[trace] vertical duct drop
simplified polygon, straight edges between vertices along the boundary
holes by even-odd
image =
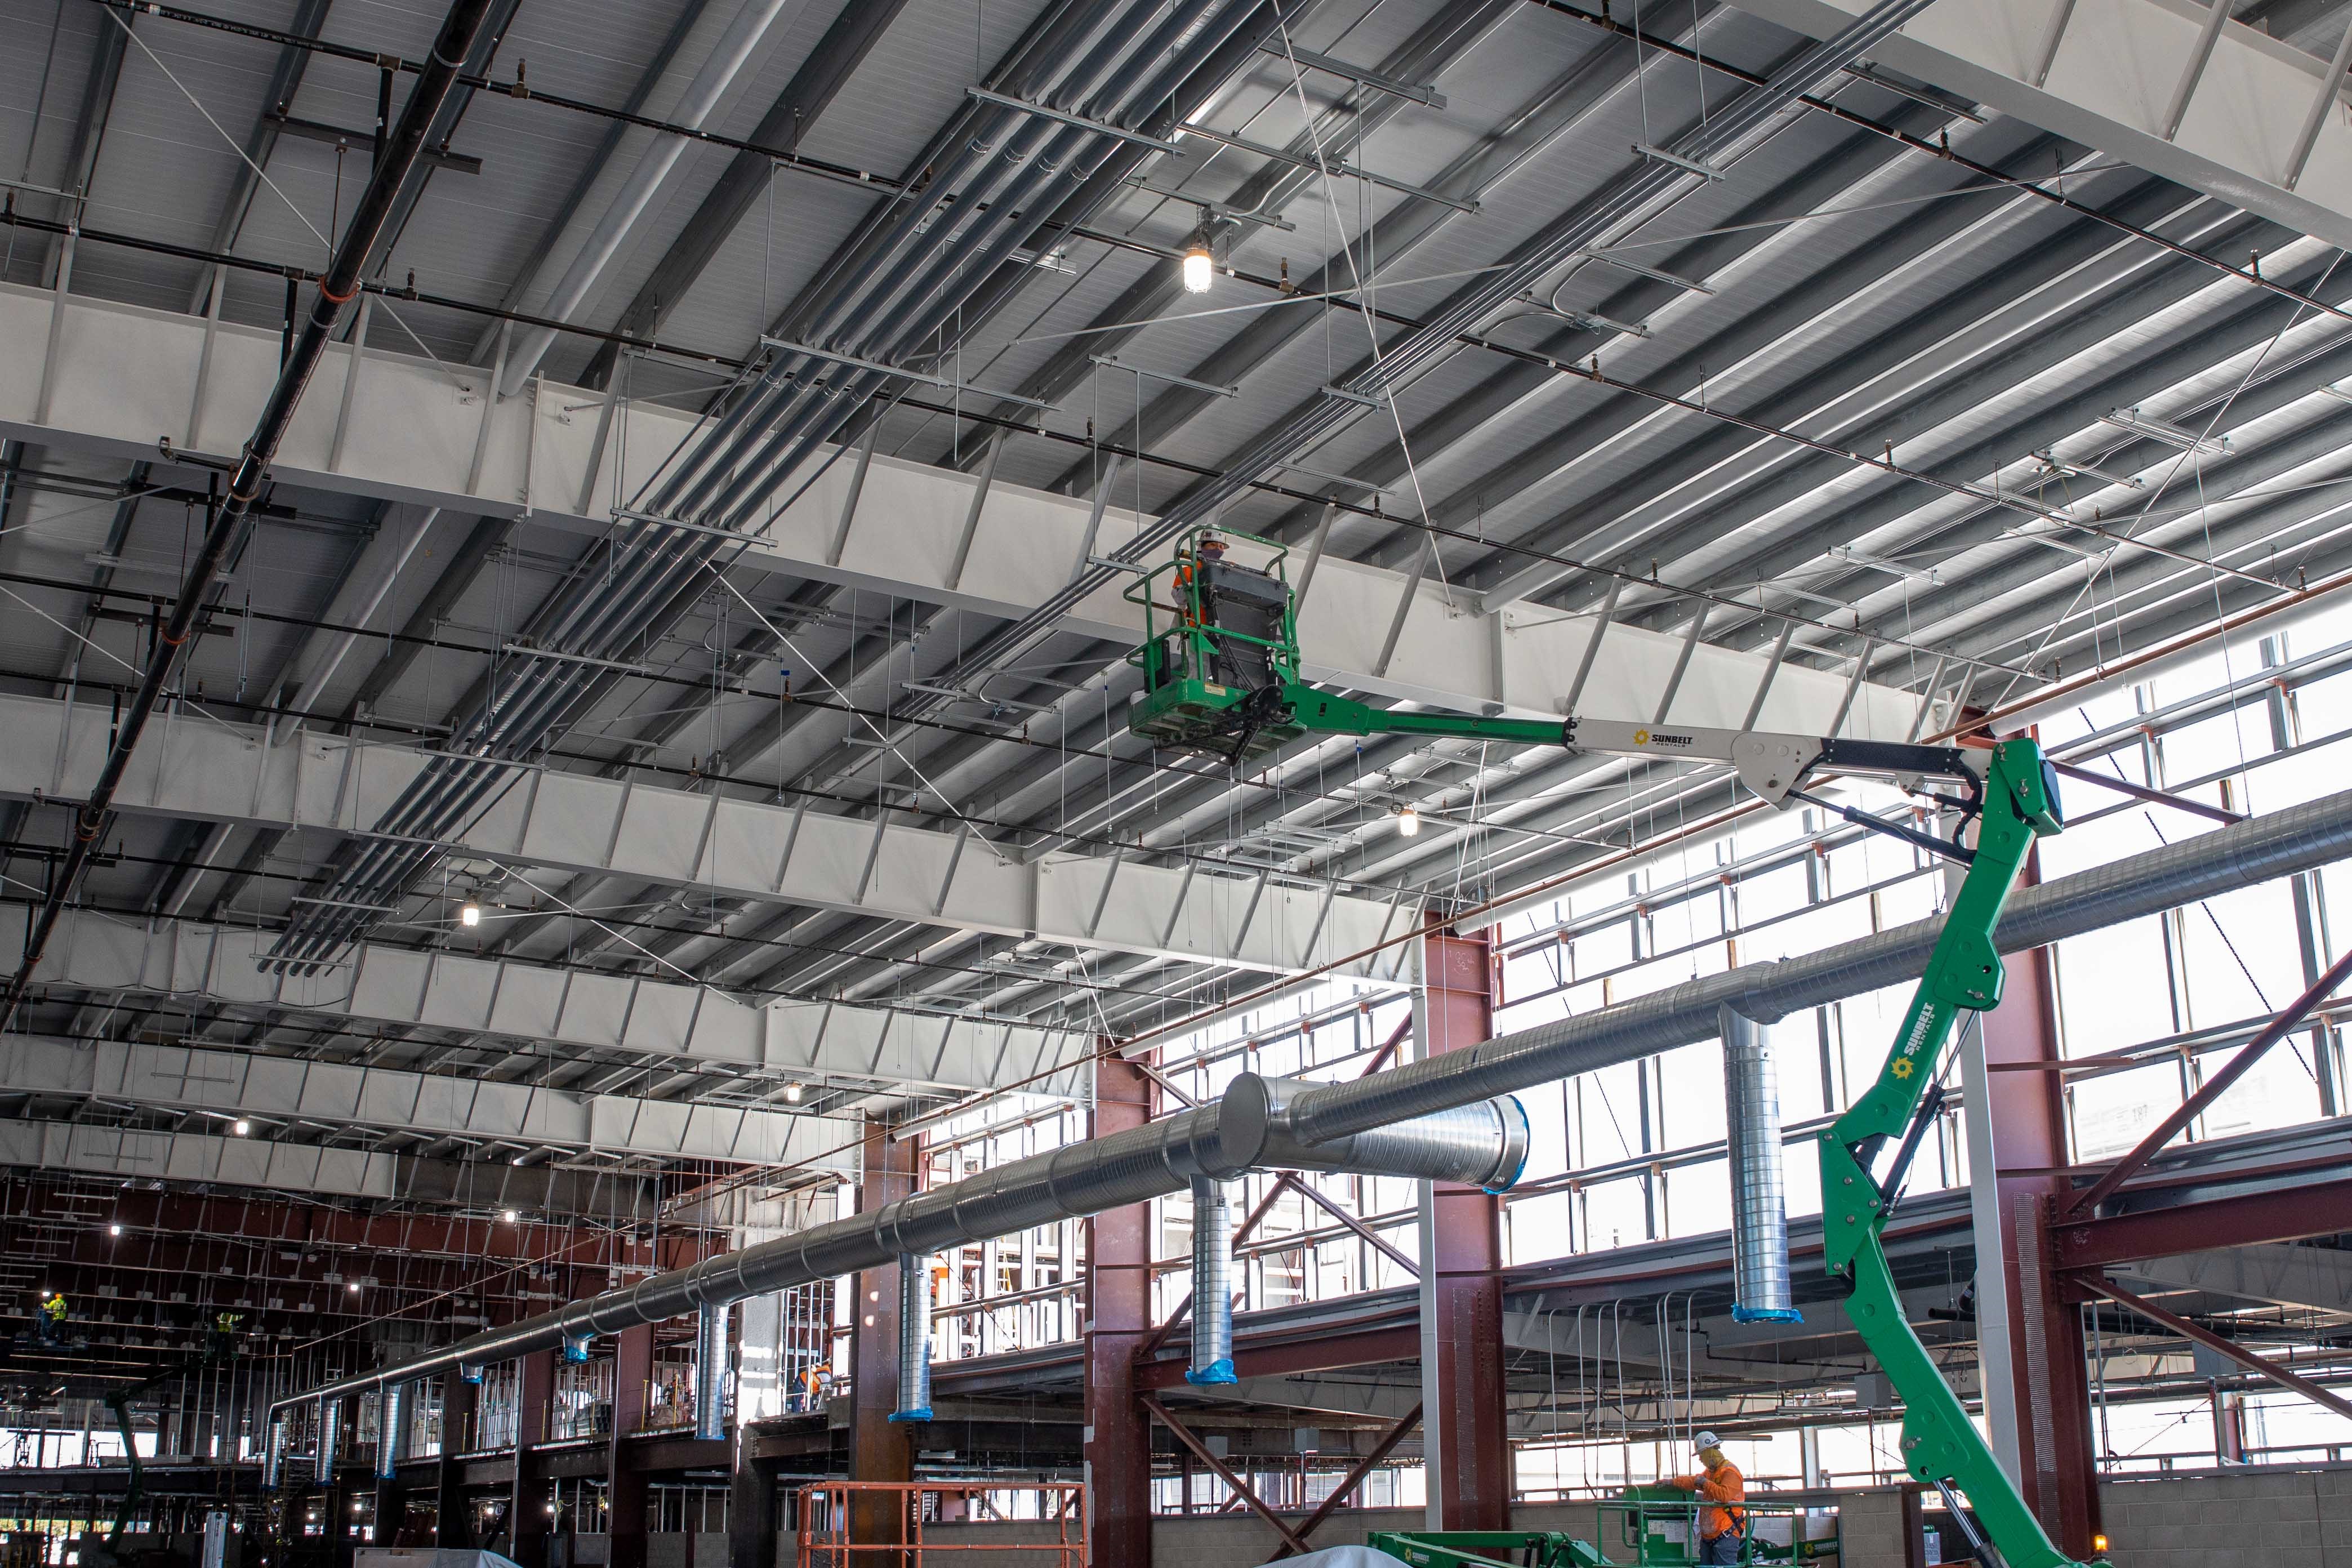
[[[899,1257],[898,1386],[896,1410],[887,1419],[894,1424],[932,1419],[930,1395],[929,1324],[931,1300],[928,1258],[904,1254]]]
[[[338,1397],[319,1400],[317,1421],[317,1450],[314,1463],[315,1481],[320,1486],[331,1486],[340,1455],[343,1401]]]
[[[1233,1357],[1232,1277],[1233,1273],[1233,1221],[1223,1182],[1196,1175],[1191,1182],[1193,1206],[1192,1271],[1194,1288],[1187,1383],[1199,1386],[1231,1384],[1238,1381]]]
[[[277,1490],[282,1486],[289,1423],[287,1414],[279,1413],[271,1418],[264,1456],[262,1484],[264,1490]]]
[[[1723,1047],[1732,1215],[1736,1321],[1801,1321],[1793,1301],[1787,1231],[1781,1121],[1775,1067],[1765,1028],[1727,1004],[1718,1008],[1718,1028]]]
[[[695,1372],[695,1428],[698,1438],[720,1439],[727,1436],[725,1392],[730,1355],[730,1308],[725,1305],[704,1304],[698,1310],[697,1358]]]
[[[379,1423],[375,1473],[379,1479],[390,1479],[395,1477],[397,1465],[404,1454],[410,1415],[409,1396],[411,1385],[408,1382],[394,1382],[383,1385],[379,1402]]]

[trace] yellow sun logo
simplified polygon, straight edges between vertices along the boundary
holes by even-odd
[[[1650,739],[1650,732],[1644,729],[1640,729],[1635,731],[1633,738],[1635,745],[1646,745]]]
[[[1891,1070],[1897,1079],[1906,1079],[1912,1075],[1916,1066],[1910,1058],[1898,1058],[1892,1065]]]

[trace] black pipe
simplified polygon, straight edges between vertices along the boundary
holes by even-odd
[[[361,198],[299,334],[296,336],[221,505],[217,508],[135,693],[126,709],[102,770],[88,800],[77,810],[74,843],[29,931],[24,959],[0,1002],[0,1028],[7,1027],[59,916],[108,822],[110,808],[146,723],[177,666],[223,563],[262,489],[272,459],[347,305],[360,292],[362,268],[385,226],[403,180],[424,151],[429,122],[451,90],[491,0],[455,0],[419,79]]]

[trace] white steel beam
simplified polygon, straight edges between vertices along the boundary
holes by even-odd
[[[139,923],[82,910],[64,913],[32,984],[207,1001],[225,1005],[428,1027],[558,1046],[616,1050],[883,1092],[966,1092],[1023,1082],[1024,1092],[1076,1099],[1083,1093],[1092,1036],[1025,1026],[841,1004],[789,1001],[763,1004],[683,982],[593,973],[454,953],[361,944],[317,973],[300,977],[262,969],[258,962],[273,940],[270,931],[161,920]],[[0,906],[0,950],[22,946],[27,905]]]
[[[2336,246],[2352,246],[2352,124],[2335,110],[2344,86],[2343,52],[2332,65],[2232,19],[2212,0],[1941,0],[1873,53],[1877,62]],[[1733,0],[1738,7],[1813,37],[1828,37],[1865,10],[1869,0]]]
[[[712,896],[805,907],[1283,974],[1361,951],[1412,918],[1383,900],[1332,897],[1317,886],[1271,886],[1258,898],[1256,879],[1217,872],[1187,879],[1185,870],[1066,853],[1021,861],[946,834],[892,824],[878,838],[875,824],[772,803],[512,764],[506,785],[446,843],[451,849],[525,868],[623,876]],[[152,726],[115,799],[116,810],[368,837],[434,752],[313,733],[278,736],[173,710]],[[0,798],[83,798],[92,787],[109,748],[110,712],[98,703],[0,696]],[[1379,957],[1344,972],[1378,973]],[[1105,899],[1114,875],[1118,897]]]
[[[356,1126],[523,1145],[554,1145],[618,1154],[793,1165],[855,1175],[857,1123],[813,1114],[564,1091],[531,1084],[300,1059],[215,1048],[10,1036],[0,1038],[0,1094],[29,1094],[334,1127]]]
[[[217,1184],[381,1199],[401,1198],[399,1157],[389,1153],[278,1143],[270,1141],[182,1132],[132,1131],[92,1125],[46,1121],[0,1121],[0,1165],[165,1182]]]
[[[315,400],[299,411],[272,471],[285,481],[601,533],[694,425],[691,415],[640,403],[601,418],[599,394],[549,384],[533,395],[484,403],[488,373],[372,349],[340,453],[334,449],[335,401]],[[1114,552],[1155,519],[1065,497],[929,467],[876,452],[827,465],[743,552],[740,565],[1013,619],[1069,580],[1084,553]],[[150,458],[161,437],[191,453],[231,458],[277,371],[276,333],[222,322],[202,378],[206,323],[199,318],[12,286],[0,289],[0,433],[57,448]],[[1398,700],[1487,712],[1559,714],[1601,621],[1526,604],[1485,605],[1433,581],[1410,584],[1404,574],[1328,558],[1319,563],[1300,619],[1309,678]],[[1581,716],[1647,721],[1680,651],[1672,635],[1614,626],[1580,696]],[[1698,649],[1674,719],[1717,728],[1737,723],[1768,664],[1760,654],[1708,647]],[[1837,718],[1845,683],[1838,673],[1792,666],[1777,678],[1759,722],[1779,730],[1822,733]],[[1125,576],[1082,600],[1063,624],[1117,643],[1139,639],[1141,612],[1120,597]],[[1860,738],[1900,739],[1916,705],[1905,692],[1872,684],[1863,687],[1841,732]]]

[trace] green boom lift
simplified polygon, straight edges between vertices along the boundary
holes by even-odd
[[[2024,1503],[1906,1321],[1881,1240],[1915,1151],[1941,1107],[1938,1064],[1960,1018],[1998,1005],[2004,978],[1993,931],[2034,839],[2063,827],[2053,774],[2030,738],[1977,749],[1587,720],[1541,720],[1377,709],[1322,691],[1302,679],[1296,609],[1281,546],[1255,537],[1196,527],[1177,540],[1174,559],[1141,574],[1125,595],[1144,608],[1146,640],[1129,658],[1145,678],[1129,712],[1129,728],[1160,746],[1213,756],[1237,767],[1303,735],[1412,734],[1548,745],[1614,755],[1729,763],[1746,787],[1777,808],[1811,803],[1863,827],[1891,835],[1969,868],[1879,1079],[1824,1134],[1820,1145],[1828,1273],[1845,1291],[1846,1314],[1906,1403],[1902,1451],[1913,1477],[1937,1488],[1976,1547],[1980,1559],[2016,1568],[2074,1568]],[[1819,799],[1802,786],[1825,772],[1890,778],[1918,794],[1931,778],[1958,786],[1960,795],[1929,795],[1978,827],[1972,848]],[[1229,543],[1249,547],[1253,564],[1228,556]],[[1484,1557],[1466,1541],[1456,1558]]]

